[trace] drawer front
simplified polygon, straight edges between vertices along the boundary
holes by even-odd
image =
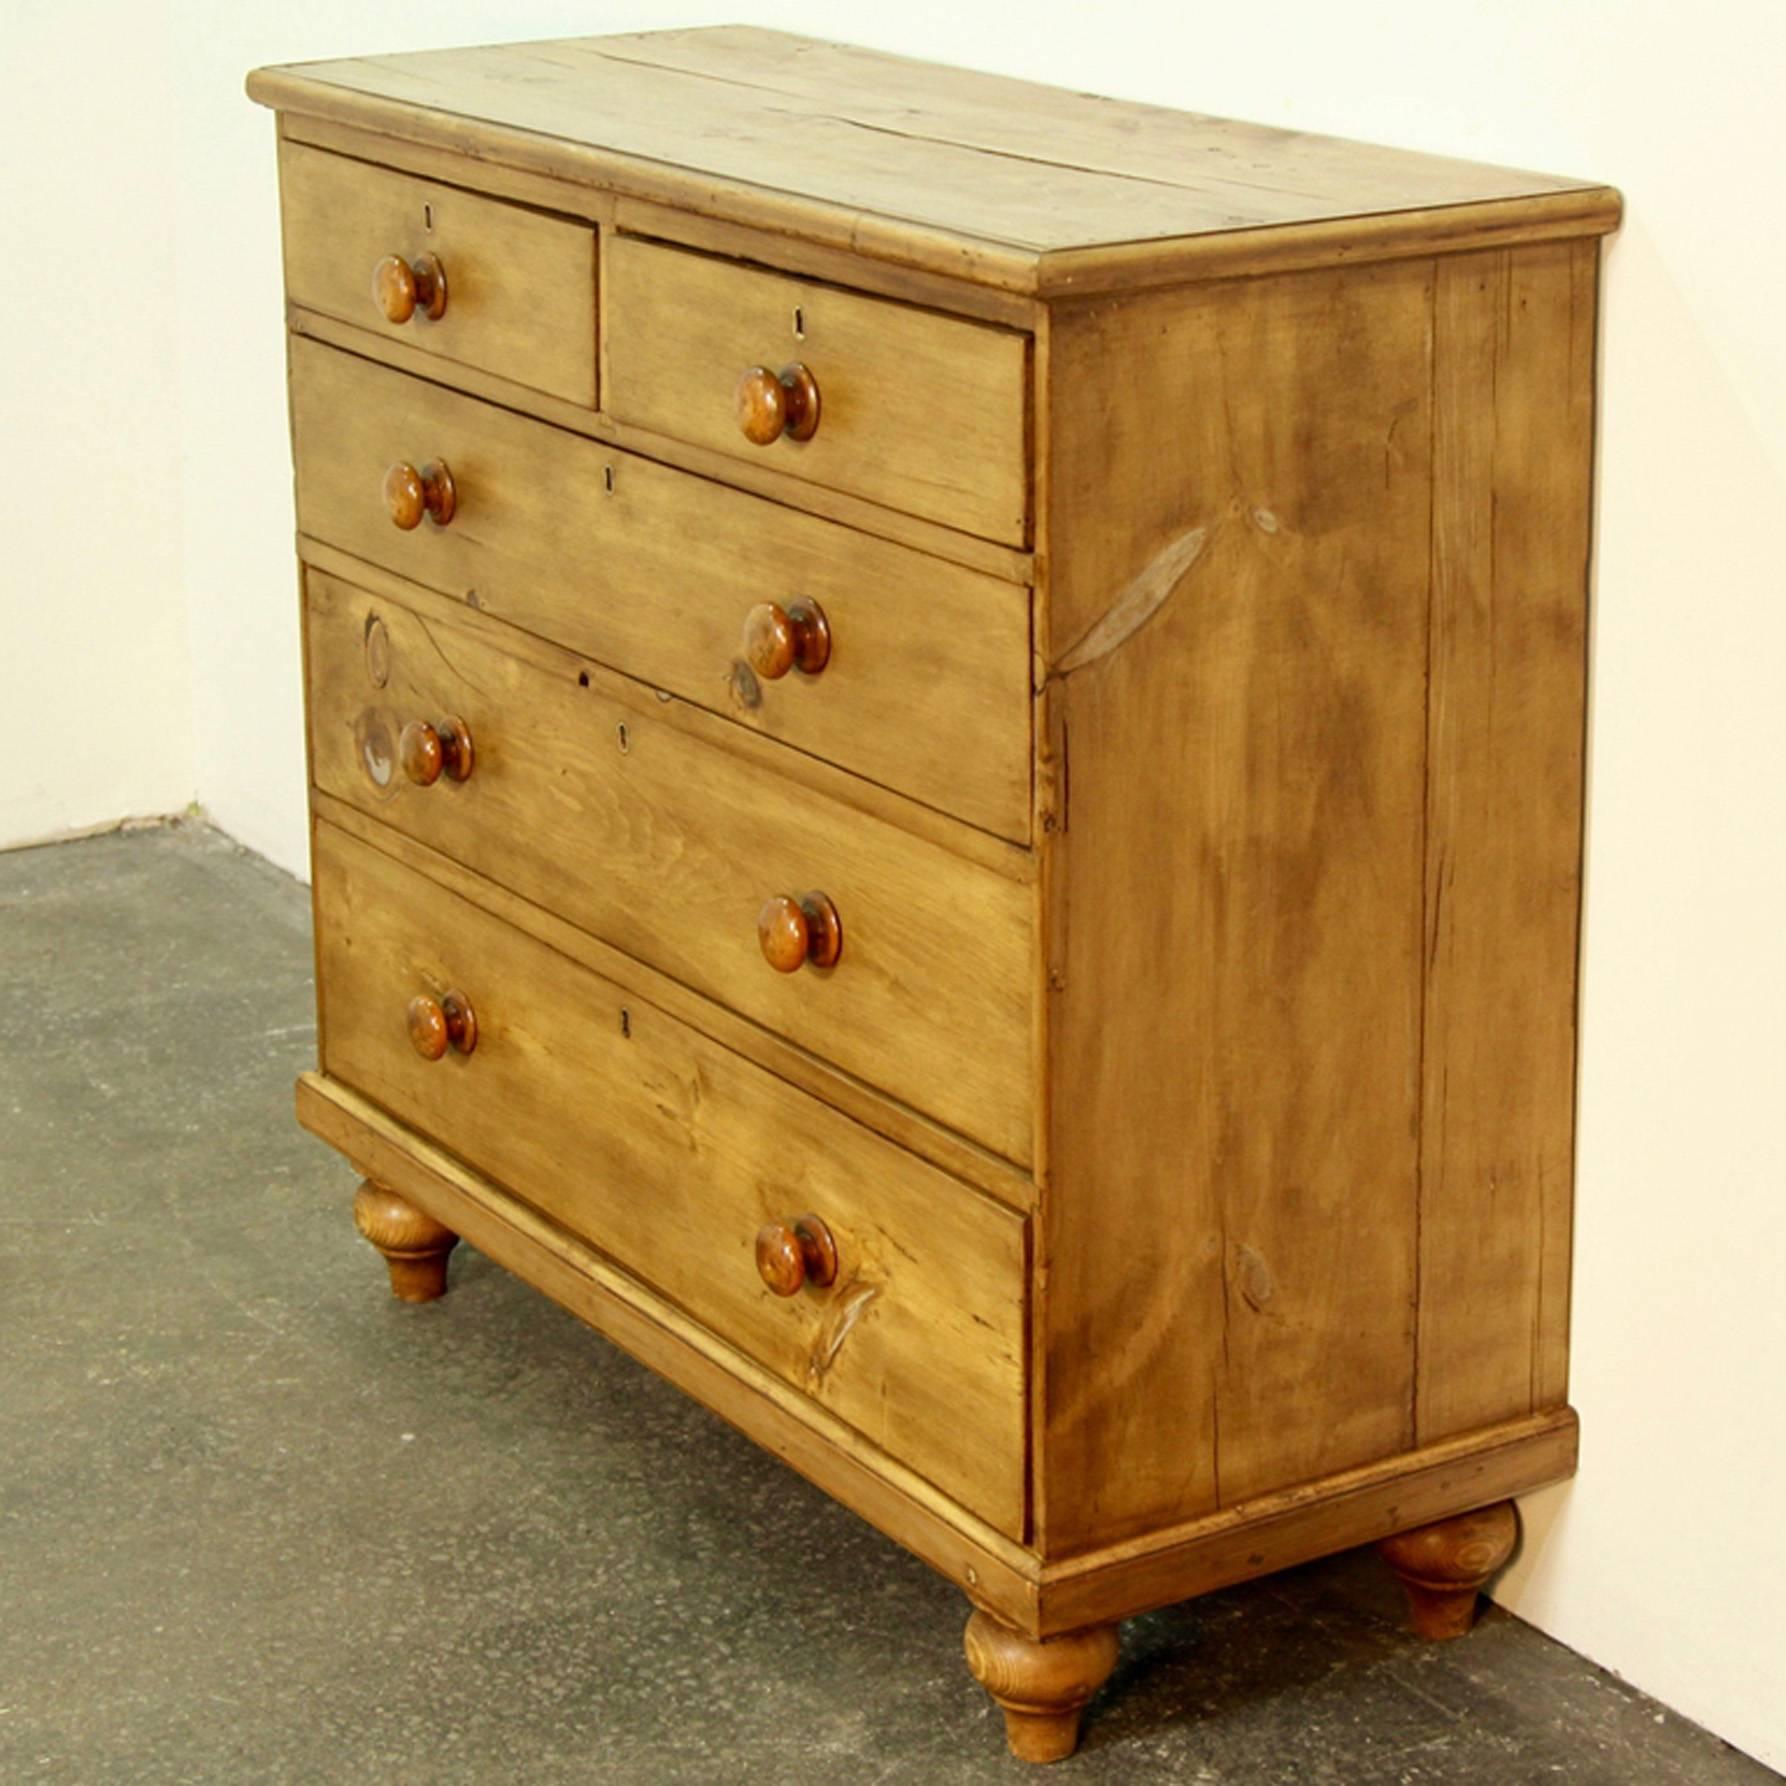
[[[594,227],[286,141],[279,148],[287,294],[292,302],[385,335],[418,350],[486,371],[587,407],[596,402],[596,242]],[[392,257],[409,269],[415,307],[406,321],[392,321],[375,292],[375,271]],[[426,276],[418,287],[414,270],[431,255],[445,278],[439,317],[429,315]],[[400,312],[411,299],[405,291],[392,303]]]
[[[606,260],[607,407],[616,419],[740,458],[756,458],[790,474],[993,540],[1021,546],[1027,534],[1027,337],[1010,331],[632,238],[613,237]],[[741,376],[758,365],[775,374],[803,365],[817,388],[816,429],[797,440],[798,416],[792,413],[778,438],[759,446],[742,432],[738,393]]]
[[[598,1247],[719,1334],[1013,1537],[1022,1521],[1024,1220],[362,842],[323,823],[315,828],[314,871],[323,1067]],[[836,1244],[834,1282],[772,1295],[754,1260],[760,1227],[817,1214]],[[427,1060],[411,1044],[407,1014],[412,998],[443,999],[460,993],[476,1020],[475,1046]]]
[[[300,528],[369,562],[464,599],[475,592],[477,607],[1005,837],[1027,841],[1030,805],[1029,591],[628,454],[311,341],[292,341],[292,395]],[[753,675],[740,658],[746,618],[770,603],[792,615],[803,603],[823,616],[831,645],[818,674]],[[444,462],[454,479],[455,512],[446,526],[394,527],[381,490],[390,464]]]
[[[647,691],[628,705],[568,653],[512,637],[479,616],[441,620],[310,571],[306,575],[312,769],[316,784],[1018,1162],[1031,1160],[1031,888],[693,737],[658,712]],[[834,966],[778,971],[766,960],[757,925],[766,902],[818,892],[832,900],[842,924],[842,953]],[[399,763],[403,730],[414,721],[435,727],[450,715],[472,736],[472,774],[416,786]]]

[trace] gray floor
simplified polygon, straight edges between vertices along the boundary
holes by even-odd
[[[961,1602],[940,1579],[521,1284],[462,1247],[444,1303],[403,1309],[349,1223],[350,1169],[293,1125],[289,1083],[313,1055],[307,908],[298,886],[200,826],[0,854],[0,1590],[0,1781],[150,1781],[867,1783],[1005,1780],[1368,1783],[1565,1781],[1716,1786],[1777,1778],[1498,1611],[1461,1645],[1425,1647],[1402,1635],[1390,1586],[1368,1556],[1339,1559],[1133,1623],[1078,1760],[1042,1777],[1005,1758],[995,1718],[960,1662]]]

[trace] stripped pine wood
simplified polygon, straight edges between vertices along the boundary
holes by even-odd
[[[1597,254],[1591,244],[1565,243],[1457,257],[1439,264],[1435,321],[1435,446],[1427,846],[1425,1045],[1422,1083],[1418,1433],[1423,1442],[1561,1403],[1566,1393],[1567,1287],[1572,1196],[1576,941],[1579,917]]]
[[[1563,1480],[1575,1472],[1579,1441],[1577,1416],[1569,1409],[1477,1429],[1465,1439],[1439,1442],[1356,1468],[1282,1489],[1131,1540],[1043,1564],[1039,1586],[1038,1635],[1048,1635],[1174,1603],[1373,1541]]]
[[[363,130],[301,112],[282,112],[277,116],[281,144],[306,145],[377,168],[391,169],[542,210],[606,226],[615,221],[614,197],[599,188],[541,173],[524,171],[443,151],[403,137]]]
[[[428,617],[388,595],[373,598],[315,572],[306,578],[312,755],[319,788],[447,853],[705,994],[786,1035],[1022,1164],[1030,1153],[1029,893],[1025,886],[756,768],[631,704],[620,704],[573,656],[536,649],[531,662],[499,648],[488,629]],[[756,924],[765,900],[822,889],[843,913],[844,956],[835,969],[776,973],[761,956]],[[403,727],[452,715],[466,721],[477,746],[476,771],[461,785],[414,786],[398,768]],[[385,682],[367,678],[365,641],[375,621],[384,635]]]
[[[1021,334],[633,238],[611,239],[605,251],[608,405],[616,419],[741,459],[771,458],[802,479],[905,509],[939,523],[1016,546],[1028,543],[1027,340]],[[740,432],[735,397],[742,373],[759,364],[773,374],[792,363],[810,368],[822,399],[812,438],[757,445]]]
[[[1023,1536],[1023,1220],[839,1116],[360,841],[322,825],[314,836],[314,885],[327,1013],[320,1047],[324,1069],[501,1183],[521,1188],[532,1206],[652,1282],[680,1306],[1012,1537]],[[827,1291],[784,1297],[767,1293],[750,1256],[760,1226],[816,1209],[837,1233],[839,1276]],[[476,1009],[475,1048],[426,1059],[404,1033],[407,1002],[456,990]]]
[[[1117,1658],[1121,1618],[1355,1544],[1376,1542],[1426,1635],[1461,1635],[1518,1530],[1510,1498],[1575,1469],[1567,1358],[1585,656],[1599,248],[1621,207],[1610,188],[1043,88],[752,28],[727,27],[316,63],[250,77],[280,114],[324,1071],[300,1084],[301,1115],[361,1168],[354,1218],[405,1299],[442,1295],[460,1234],[565,1303],[944,1572],[973,1602],[965,1653],[1022,1759],[1061,1759]]]
[[[382,128],[522,168],[571,169],[629,196],[797,233],[854,251],[1018,291],[1047,289],[1043,262],[1050,253],[1074,253],[1080,290],[1097,283],[1085,256],[1140,241],[1179,241],[1193,255],[1201,241],[1374,215],[1449,213],[1462,226],[1472,205],[1493,200],[1533,200],[1530,224],[1554,207],[1586,234],[1616,225],[1617,197],[1593,185],[1088,96],[740,27],[723,28],[369,57],[257,72],[249,91],[265,102],[363,128]],[[1120,254],[1106,283],[1126,283]]]
[[[1014,881],[1033,885],[1039,866],[1033,852],[954,819],[805,753],[790,751],[770,737],[735,725],[702,707],[555,644],[483,616],[472,601],[437,592],[301,533],[297,539],[301,561],[371,594],[384,594],[418,614],[471,630],[472,634],[551,675],[589,676],[589,683],[618,705],[731,754],[770,777],[785,777],[825,798],[885,822]]]
[[[405,342],[427,354],[501,372],[517,382],[589,408],[596,402],[596,237],[585,224],[484,198],[451,186],[368,165],[287,140],[279,147],[287,286],[293,301]],[[372,291],[375,268],[385,256],[415,257],[427,251],[445,267],[446,299],[442,316],[391,320],[379,312]]]
[[[791,234],[772,235],[718,219],[703,217],[640,199],[625,198],[614,203],[614,226],[620,233],[697,249],[741,262],[866,291],[892,299],[1025,332],[1035,329],[1046,309],[1034,299],[955,278],[871,260],[848,251],[802,240]]]
[[[514,1271],[838,1499],[1012,1623],[1034,1626],[1038,1572],[1033,1554],[946,1495],[902,1461],[876,1447],[829,1408],[713,1333],[640,1279],[358,1093],[321,1073],[305,1073],[296,1084],[298,1119],[370,1177],[390,1185],[505,1268]]]
[[[1071,1550],[1387,1455],[1411,1440],[1426,606],[1428,573],[1430,264],[1410,263],[1155,295],[1055,311],[1049,340],[1051,720],[1067,794],[1050,833],[1050,1080],[1073,1093],[1052,1102],[1042,1234],[1046,1405],[1038,1438],[1044,1549]],[[1121,408],[1073,406],[1068,396],[1101,368],[1146,356],[1145,396]]]
[[[1035,1203],[1035,1183],[1027,1173],[907,1106],[888,1100],[858,1079],[713,1000],[707,998],[441,852],[381,823],[348,803],[313,788],[312,803],[316,817],[387,854],[406,867],[462,893],[480,907],[621,988],[652,1003],[693,1030],[750,1059],[930,1163],[1022,1212]]]
[[[1026,842],[1029,824],[1029,592],[624,453],[356,358],[302,342],[292,345],[292,387],[301,528],[387,570],[475,603],[478,610],[602,661],[726,717],[1003,836]],[[741,631],[754,606],[816,601],[828,619],[835,647],[822,673],[767,680],[740,669]],[[398,531],[374,496],[389,463],[402,458],[446,461],[457,482],[459,510],[450,526]]]
[[[637,455],[849,527],[867,537],[907,545],[933,558],[1026,586],[1035,572],[1031,553],[976,537],[850,494],[817,485],[764,463],[748,461],[616,421],[613,417],[535,392],[500,376],[454,362],[449,374],[439,360],[410,345],[296,306],[287,316],[292,337],[327,344],[425,379],[442,382],[493,403]]]

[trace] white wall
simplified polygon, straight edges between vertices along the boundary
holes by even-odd
[[[55,7],[8,9],[0,78],[0,166],[4,166],[4,268],[0,270],[0,386],[6,406],[0,461],[0,734],[0,846],[186,805],[195,788],[180,542],[182,525],[174,254],[169,229],[175,168],[164,36],[150,16],[120,5],[108,24],[110,56],[92,58],[90,38]]]
[[[1035,2],[1014,31],[1009,4],[970,0],[580,4],[367,0],[118,3],[45,11],[7,82],[25,88],[12,168],[54,152],[75,172],[26,200],[26,240],[55,278],[30,310],[34,336],[73,359],[59,368],[28,352],[19,410],[31,410],[22,557],[12,530],[8,627],[23,614],[38,642],[6,677],[22,684],[24,725],[54,742],[34,827],[175,803],[192,783],[225,826],[291,868],[304,864],[299,698],[270,119],[240,97],[248,65],[318,55],[742,17],[1098,91],[1609,180],[1626,191],[1630,220],[1608,258],[1583,1041],[1574,1398],[1585,1420],[1581,1478],[1527,1504],[1527,1544],[1501,1595],[1514,1609],[1765,1760],[1786,1766],[1786,1523],[1777,1510],[1785,1470],[1786,1052],[1786,589],[1777,542],[1786,505],[1786,334],[1778,324],[1786,257],[1770,208],[1786,159],[1778,76],[1786,61],[1786,14],[1757,0],[1725,0],[1685,14],[1649,0],[1385,0],[1351,8],[1288,0],[1273,9]],[[142,782],[121,780],[119,703],[146,693],[171,742],[166,767]],[[183,594],[190,613],[192,758],[181,755],[179,655],[171,636]],[[167,253],[168,125],[155,115],[157,67],[170,71],[177,294]],[[129,254],[135,300],[120,309],[114,266]]]

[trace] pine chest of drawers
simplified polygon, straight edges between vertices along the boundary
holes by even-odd
[[[1029,1759],[1068,1754],[1128,1615],[1349,1545],[1381,1540],[1427,1631],[1458,1632],[1513,1539],[1511,1496],[1573,1469],[1576,1425],[1566,1401],[1575,983],[1599,241],[1619,216],[1609,189],[1115,103],[754,30],[724,29],[372,58],[257,72],[249,91],[278,112],[309,731],[321,1058],[298,1112],[364,1174],[355,1215],[407,1300],[439,1295],[459,1235],[541,1287],[959,1583],[972,1603],[967,1657]]]

